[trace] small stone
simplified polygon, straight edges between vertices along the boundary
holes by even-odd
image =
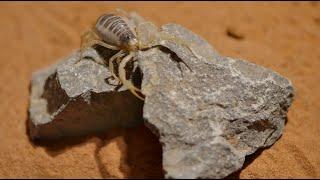
[[[232,38],[234,39],[241,40],[245,38],[245,35],[238,29],[234,27],[228,27],[226,31],[227,35]]]

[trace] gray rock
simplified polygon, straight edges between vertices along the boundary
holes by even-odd
[[[92,48],[86,51],[87,55],[93,58],[97,62],[83,60],[78,63],[74,64],[79,54],[76,52],[56,65],[45,70],[37,72],[33,75],[30,103],[30,133],[32,138],[55,138],[63,136],[74,136],[105,130],[116,127],[130,127],[141,123],[143,117],[145,124],[159,139],[163,146],[163,166],[166,178],[223,178],[241,168],[247,155],[254,153],[257,149],[270,146],[281,136],[283,130],[288,109],[293,99],[293,88],[291,82],[275,72],[244,60],[221,56],[203,39],[185,28],[175,24],[168,24],[161,27],[161,32],[157,33],[157,28],[144,24],[137,28],[141,44],[147,49],[137,52],[138,65],[143,74],[141,88],[146,97],[144,104],[124,88],[116,89],[104,80],[111,76],[106,67],[97,63],[103,60]],[[139,24],[145,20],[135,13],[130,13],[134,24]],[[176,39],[165,39],[169,36],[176,36]],[[103,55],[104,59],[108,59],[112,55]]]
[[[163,167],[166,173],[165,178],[223,178],[236,171],[242,167],[246,155],[252,154],[259,148],[270,146],[280,137],[284,127],[286,115],[293,98],[293,88],[291,82],[278,74],[270,70],[246,61],[234,58],[220,56],[208,43],[187,29],[175,24],[167,24],[161,28],[165,33],[172,34],[184,40],[193,41],[192,51],[184,46],[172,41],[164,40],[160,44],[168,48],[154,48],[147,51],[139,52],[138,61],[143,73],[142,91],[146,96],[143,112],[146,124],[153,132],[159,136],[160,141],[163,145]]]
[[[84,53],[84,57],[92,57],[83,59],[77,63],[75,63],[79,57],[79,52],[75,52],[62,60],[57,64],[43,70],[36,72],[32,75],[31,90],[29,113],[29,130],[31,139],[51,139],[66,136],[75,136],[86,135],[95,132],[105,131],[108,129],[118,127],[132,127],[142,123],[142,112],[143,102],[134,96],[127,90],[123,87],[116,89],[117,82],[106,81],[111,75],[107,68],[102,65],[103,61],[96,51],[92,49],[87,49]],[[102,62],[101,64],[96,62]]]

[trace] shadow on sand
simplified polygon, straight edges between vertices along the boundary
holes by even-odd
[[[39,140],[35,141],[28,138],[30,142],[34,147],[39,146],[44,147],[49,156],[54,157],[66,151],[72,147],[84,145],[88,140],[94,137],[100,139],[96,143],[96,148],[94,154],[95,160],[99,169],[102,178],[118,178],[112,176],[108,171],[105,164],[103,163],[102,158],[99,152],[102,148],[106,146],[113,140],[118,137],[121,137],[124,141],[122,142],[116,141],[121,152],[121,163],[120,168],[127,178],[163,178],[164,174],[162,166],[162,147],[158,139],[148,128],[143,125],[138,126],[140,127],[124,129],[113,129],[105,133],[101,133],[78,137],[66,137],[62,139],[54,140]],[[239,170],[229,175],[224,179],[239,179],[241,171],[243,170],[255,160],[266,148],[259,149],[254,153],[246,157],[243,167]],[[29,130],[28,118],[26,121],[26,132],[29,138]],[[288,120],[287,118],[284,123],[287,124]]]
[[[108,171],[107,164],[103,160],[103,153],[100,152],[102,148],[106,147],[110,142],[115,142],[119,148],[121,156],[120,157],[120,171],[124,174],[126,178],[163,178],[164,174],[162,168],[162,148],[156,136],[147,128],[143,124],[136,128],[120,129],[113,129],[105,133],[100,133],[77,137],[66,137],[55,140],[30,140],[29,131],[28,118],[26,121],[26,132],[33,147],[43,147],[49,156],[54,157],[67,151],[71,148],[85,145],[90,139],[95,138],[96,148],[94,152],[94,157],[102,178],[117,178]]]

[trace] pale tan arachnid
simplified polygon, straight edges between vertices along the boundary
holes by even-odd
[[[168,36],[158,33],[157,32],[157,27],[150,22],[145,22],[138,25],[140,27],[135,27],[135,25],[125,16],[127,16],[125,12],[119,12],[119,9],[117,13],[105,14],[99,17],[95,24],[91,28],[91,29],[82,35],[81,38],[80,61],[82,58],[82,50],[87,47],[89,47],[96,44],[112,50],[119,50],[116,54],[109,59],[109,70],[114,78],[119,80],[125,86],[137,97],[142,100],[145,100],[142,96],[137,93],[138,92],[142,94],[140,89],[134,86],[134,84],[130,81],[133,79],[127,80],[125,67],[128,62],[133,59],[138,51],[144,48],[150,48],[151,44],[153,44],[156,36],[161,40],[166,39],[174,40],[180,42],[179,44],[185,44],[184,42],[173,37]],[[145,25],[152,26],[155,30],[155,34],[151,34],[152,37],[148,43],[141,43],[138,36],[136,31]],[[114,72],[114,60],[118,65],[118,78]],[[117,15],[121,13],[123,15]],[[193,52],[193,51],[189,48]]]
[[[133,58],[135,54],[139,49],[137,36],[134,28],[132,23],[124,16],[118,15],[115,13],[111,13],[109,14],[105,14],[99,17],[98,19],[91,29],[82,35],[81,40],[81,55],[80,60],[82,57],[82,50],[87,47],[97,44],[109,49],[114,50],[120,50],[116,54],[109,59],[109,70],[114,78],[119,79],[121,83],[125,86],[136,96],[143,101],[145,99],[141,96],[136,93],[141,92],[138,88],[134,86],[132,82],[126,79],[126,72],[125,67],[128,62]],[[116,76],[114,72],[114,63],[115,59],[118,64],[120,60],[120,63],[118,67],[119,77]]]

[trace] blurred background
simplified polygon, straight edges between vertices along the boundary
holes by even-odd
[[[70,178],[71,177],[87,178],[164,177],[161,168],[161,146],[154,135],[144,126],[129,130],[119,129],[104,134],[45,143],[40,145],[29,141],[26,131],[27,112],[29,97],[29,85],[32,72],[49,66],[79,47],[81,34],[89,28],[101,14],[114,11],[117,7],[127,11],[135,11],[145,18],[160,26],[166,23],[176,23],[186,27],[207,40],[221,55],[241,58],[276,71],[291,80],[296,90],[295,99],[289,110],[288,119],[283,135],[272,147],[248,157],[244,168],[230,176],[236,178],[320,178],[320,143],[319,139],[320,131],[319,111],[320,107],[320,2],[314,2],[11,2],[0,2],[0,9],[0,162],[0,177],[23,177],[27,178],[36,177]]]

